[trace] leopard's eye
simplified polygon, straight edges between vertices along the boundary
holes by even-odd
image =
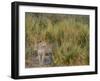
[[[44,54],[47,56],[50,54],[48,53]]]

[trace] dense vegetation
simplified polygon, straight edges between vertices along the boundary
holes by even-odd
[[[52,54],[53,62],[51,66],[65,66],[84,65],[88,65],[89,63],[89,16],[87,15],[80,15],[58,14],[54,14],[38,13],[34,13],[26,12],[25,15],[25,52],[26,68],[28,65],[32,65],[32,54],[34,54],[34,47],[35,43],[36,43],[41,40],[41,41],[45,41],[53,45],[54,46],[53,51],[53,56]]]

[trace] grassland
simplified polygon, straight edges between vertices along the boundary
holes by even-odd
[[[25,15],[25,63],[26,67],[32,67],[32,54],[34,54],[34,46],[36,42],[41,41],[45,41],[53,45],[54,46],[53,50],[53,54],[52,57],[53,61],[51,66],[71,66],[84,65],[88,65],[89,63],[89,16],[87,15],[73,15],[65,14],[67,15],[61,14],[54,14],[38,13],[34,13],[26,12]]]

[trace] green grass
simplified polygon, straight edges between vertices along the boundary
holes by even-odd
[[[53,64],[50,66],[66,66],[83,65],[88,65],[89,63],[89,16],[87,15],[67,15],[61,14],[57,15],[57,14],[36,13],[32,13],[26,12],[25,15],[25,50],[26,58],[25,56],[26,63],[32,63],[28,60],[30,60],[31,56],[32,55],[34,51],[34,47],[35,43],[36,43],[41,40],[42,41],[46,41],[48,43],[53,45],[53,57],[52,55],[53,60]],[[27,64],[26,65],[27,67]]]

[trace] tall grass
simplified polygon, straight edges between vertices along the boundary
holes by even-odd
[[[26,63],[31,64],[31,60],[29,63],[28,61],[30,60],[31,56],[32,55],[34,51],[34,47],[35,43],[38,43],[38,41],[46,41],[48,43],[53,45],[53,52],[52,59],[53,57],[53,62],[51,66],[65,66],[84,65],[88,65],[89,63],[89,16],[87,15],[72,15],[66,14],[68,15],[60,14],[55,14],[37,13],[32,13],[26,12],[25,15],[25,45]]]

